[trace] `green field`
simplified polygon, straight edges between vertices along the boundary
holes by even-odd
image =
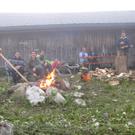
[[[24,99],[25,100],[17,99],[11,99],[11,96],[6,93],[9,86],[10,88],[10,84],[6,83],[6,81],[0,81],[0,120],[6,121],[14,125],[14,134],[17,135],[69,135],[98,135],[96,134],[103,135],[116,135],[114,134],[124,135],[131,134],[131,135],[135,134],[135,82],[128,80],[130,79],[124,80],[120,79],[120,84],[116,86],[112,86],[108,84],[100,82],[96,78],[92,78],[91,82],[84,82],[80,80],[80,75],[75,75],[75,78],[68,78],[71,85],[71,90],[66,91],[66,93],[62,94],[67,101],[62,104],[57,104],[51,99],[46,99],[46,104],[42,103],[38,105],[34,106],[30,104],[28,100]],[[77,92],[75,91],[84,93],[84,95],[80,98],[86,102],[86,106],[77,105],[74,101],[78,98],[71,96],[71,92]],[[80,90],[73,85],[82,85]]]

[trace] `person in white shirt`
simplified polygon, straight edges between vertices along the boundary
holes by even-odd
[[[87,52],[86,54],[86,48],[84,46],[82,49],[82,52],[79,53],[80,63],[80,64],[83,68],[84,66],[88,61],[88,59],[86,58],[81,58],[84,57],[88,56]]]

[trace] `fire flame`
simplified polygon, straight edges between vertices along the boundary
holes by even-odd
[[[45,88],[50,87],[54,80],[55,70],[55,69],[49,74],[48,74],[45,80],[41,80],[39,88],[40,87],[41,88]]]

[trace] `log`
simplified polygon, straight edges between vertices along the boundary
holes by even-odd
[[[106,68],[105,67],[106,72],[109,72],[110,70]]]
[[[107,83],[109,82],[109,79],[105,80],[104,80],[100,78],[98,78],[99,81]]]
[[[131,76],[133,74],[131,70],[130,69],[129,73]]]
[[[105,73],[106,71],[107,70],[103,69],[96,68],[96,72],[100,72]]]
[[[116,74],[118,75],[123,72],[127,72],[127,62],[126,64],[127,59],[126,56],[124,56],[120,55],[120,51],[118,55],[118,56],[115,57],[115,64]]]
[[[124,76],[125,74],[126,73],[121,73],[116,77],[119,78],[120,78]]]
[[[119,81],[110,81],[109,84],[112,85],[118,85],[119,83]]]
[[[98,77],[102,77],[100,78],[105,77],[106,77],[113,73],[115,74],[116,71],[115,70],[107,73],[105,73]]]
[[[116,73],[111,73],[111,76],[114,76],[115,74]]]
[[[131,74],[135,76],[135,72],[131,72],[133,73]]]
[[[97,74],[92,74],[92,76],[96,77],[100,76]]]
[[[107,71],[103,69],[98,69],[99,72],[105,73]]]
[[[95,72],[98,72],[98,69],[100,68],[96,68]]]
[[[109,74],[106,75],[108,76],[106,77],[111,78],[111,75]]]
[[[118,51],[118,57],[125,55],[123,53],[123,51]]]

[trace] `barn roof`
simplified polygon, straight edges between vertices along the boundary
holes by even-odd
[[[45,29],[56,28],[71,27],[69,28],[76,27],[99,27],[126,26],[135,26],[135,11],[106,11],[102,12],[94,12],[74,13],[0,13],[0,30],[10,30],[37,29]]]

